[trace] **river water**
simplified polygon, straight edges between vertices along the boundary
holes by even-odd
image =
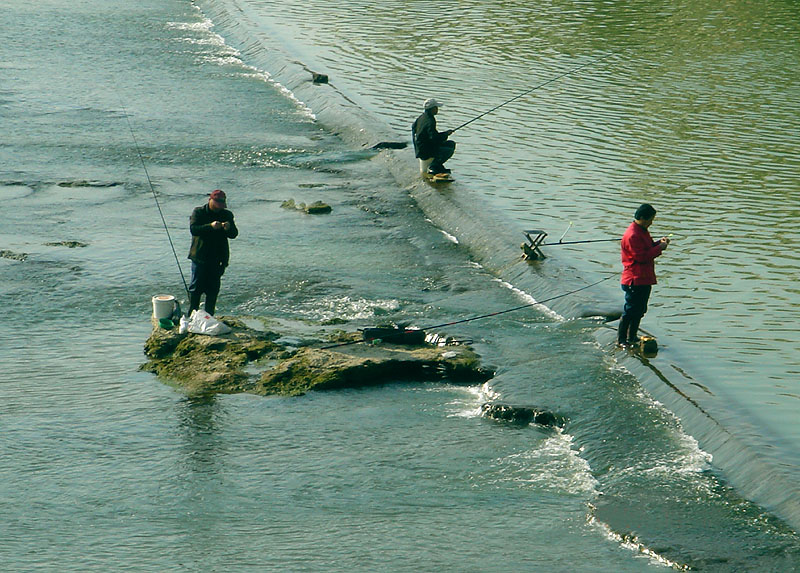
[[[717,571],[791,571],[800,568],[798,426],[797,239],[798,182],[800,21],[794,3],[602,2],[522,4],[497,0],[463,3],[212,0],[9,2],[3,7],[0,50],[0,194],[6,207],[0,227],[0,288],[8,308],[0,355],[5,372],[0,417],[2,566],[9,571],[499,570],[642,571],[669,568]],[[659,210],[653,234],[673,234],[673,244],[658,263],[659,282],[643,327],[659,337],[660,354],[648,361],[611,348],[612,329],[580,314],[621,303],[616,277],[554,303],[452,327],[447,333],[471,340],[497,376],[482,387],[401,383],[290,399],[238,395],[197,399],[137,370],[149,330],[150,296],[183,290],[170,242],[188,279],[188,214],[215,187],[226,189],[240,229],[219,302],[220,313],[258,317],[297,336],[312,334],[325,320],[344,319],[350,329],[392,319],[426,326],[510,308],[584,287],[620,270],[614,242],[554,247],[540,264],[519,261],[521,229],[537,228],[568,241],[621,235],[638,203],[648,201]],[[584,64],[588,64],[456,132],[455,183],[442,190],[419,182],[410,150],[375,153],[364,148],[379,141],[408,141],[408,127],[426,96],[441,98],[440,127],[454,127],[521,92]],[[479,404],[491,399],[547,407],[569,418],[563,431],[499,425],[478,416]],[[331,215],[312,218],[280,207],[286,199],[331,203]],[[330,75],[329,85],[311,85],[311,70]],[[148,182],[150,176],[169,231],[168,238]]]

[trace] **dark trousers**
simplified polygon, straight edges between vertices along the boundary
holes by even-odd
[[[440,172],[438,170],[443,168],[446,161],[451,158],[454,153],[456,145],[454,141],[447,140],[437,147],[433,157],[433,160],[429,168],[432,172]]]
[[[225,267],[218,263],[199,263],[192,261],[191,269],[192,273],[189,289],[190,297],[190,306],[189,313],[199,308],[201,295],[206,294],[204,308],[206,312],[212,315],[214,314],[217,297],[220,290],[221,282],[221,278],[225,271]]]
[[[618,331],[618,342],[622,344],[636,341],[639,325],[642,318],[646,312],[648,303],[652,288],[652,285],[626,285],[624,284],[620,286],[625,293],[625,301]]]

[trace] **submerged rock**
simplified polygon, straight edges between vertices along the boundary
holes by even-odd
[[[237,320],[223,317],[222,321],[231,326],[233,332],[220,336],[211,336],[188,333],[182,335],[175,329],[165,330],[156,325],[145,345],[145,353],[151,361],[142,365],[141,369],[153,372],[194,394],[233,393],[247,392],[262,395],[299,396],[310,390],[326,390],[383,384],[388,382],[446,380],[454,382],[479,383],[491,378],[493,373],[482,368],[477,354],[469,346],[441,347],[427,344],[413,345],[386,344],[370,345],[361,342],[362,333],[339,334],[340,347],[316,347],[309,345],[296,349],[280,344],[280,340],[296,340],[277,333],[252,330]]]
[[[18,261],[23,262],[27,259],[28,255],[27,253],[15,253],[9,250],[0,250],[0,258],[5,258]]]
[[[509,422],[522,425],[527,425],[531,423],[551,427],[563,427],[565,424],[565,419],[560,415],[534,407],[526,406],[514,406],[506,404],[490,403],[484,403],[481,408],[482,416],[495,420]]]
[[[58,183],[58,187],[111,187],[119,185],[115,182],[88,181],[90,180],[73,180],[69,181],[63,181]]]
[[[57,242],[49,242],[45,243],[45,246],[62,246],[70,248],[83,247],[89,246],[88,244],[77,241],[61,241]]]

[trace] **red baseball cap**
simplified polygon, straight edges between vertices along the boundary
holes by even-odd
[[[213,191],[212,191],[209,198],[224,205],[226,204],[226,194],[222,190],[218,189]]]

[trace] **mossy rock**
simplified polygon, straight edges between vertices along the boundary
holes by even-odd
[[[244,371],[250,363],[266,356],[278,356],[284,354],[284,348],[273,342],[279,334],[252,330],[229,318],[223,321],[233,328],[232,332],[221,336],[212,336],[189,333],[180,334],[177,329],[164,330],[157,325],[145,343],[145,354],[151,360],[143,365],[139,369],[152,372],[163,378],[175,383],[191,394],[236,393],[246,391],[251,376]]]
[[[180,334],[177,329],[166,330],[156,325],[145,344],[145,354],[150,360],[140,368],[152,372],[192,394],[234,393],[245,392],[263,395],[299,396],[311,390],[328,390],[382,384],[391,382],[444,380],[463,383],[480,383],[492,377],[493,373],[482,368],[477,354],[469,346],[451,346],[443,347],[425,344],[414,346],[391,344],[370,345],[361,343],[361,333],[334,332],[334,336],[343,346],[335,349],[306,346],[294,351],[276,342],[282,336],[274,332],[256,331],[229,317],[221,317],[233,329],[230,333],[220,336]],[[259,375],[258,359],[270,358]]]
[[[272,369],[264,373],[254,390],[260,394],[300,395],[310,390],[326,390],[382,384],[395,381],[413,381],[448,380],[456,382],[478,383],[488,380],[494,374],[481,368],[479,358],[470,348],[464,346],[454,350],[431,346],[409,348],[391,345],[376,347],[361,345],[347,347],[346,351],[312,348],[304,348]]]

